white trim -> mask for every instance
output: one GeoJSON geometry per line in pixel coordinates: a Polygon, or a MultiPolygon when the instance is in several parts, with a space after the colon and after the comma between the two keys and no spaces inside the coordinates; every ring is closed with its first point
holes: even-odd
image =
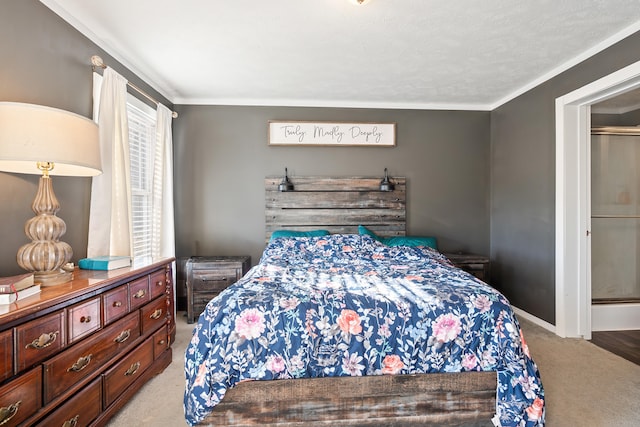
{"type": "Polygon", "coordinates": [[[513,310],[518,317],[522,318],[531,322],[553,333],[556,333],[556,327],[552,324],[545,321],[519,308],[512,306],[513,310]]]}
{"type": "Polygon", "coordinates": [[[494,108],[489,104],[426,103],[412,103],[372,102],[352,100],[320,100],[314,99],[310,100],[270,99],[247,99],[225,98],[193,98],[177,97],[172,101],[176,104],[185,105],[212,105],[235,106],[260,106],[283,107],[315,107],[338,108],[360,108],[383,109],[436,110],[473,111],[490,111],[494,108]]]}
{"type": "Polygon", "coordinates": [[[592,306],[592,331],[598,331],[621,330],[635,330],[640,328],[640,304],[636,303],[629,303],[625,304],[600,304],[592,306]]]}
{"type": "Polygon", "coordinates": [[[587,232],[589,225],[590,209],[588,205],[588,168],[590,132],[590,105],[636,88],[640,87],[640,60],[620,70],[556,99],[556,250],[555,275],[556,297],[556,333],[563,337],[578,337],[591,338],[591,301],[589,253],[587,232]]]}

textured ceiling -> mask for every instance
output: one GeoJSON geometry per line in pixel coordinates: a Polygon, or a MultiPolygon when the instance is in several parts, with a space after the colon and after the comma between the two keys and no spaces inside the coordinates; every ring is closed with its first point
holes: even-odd
{"type": "Polygon", "coordinates": [[[640,29],[640,5],[638,0],[457,0],[372,0],[365,6],[356,6],[346,0],[187,0],[175,1],[140,0],[40,0],[173,102],[179,104],[210,104],[458,109],[492,109],[626,36],[640,29]]]}

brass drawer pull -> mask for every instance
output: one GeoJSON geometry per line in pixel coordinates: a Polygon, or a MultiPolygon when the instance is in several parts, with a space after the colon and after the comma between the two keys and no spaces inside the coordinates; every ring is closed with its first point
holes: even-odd
{"type": "Polygon", "coordinates": [[[137,363],[132,364],[128,370],[125,373],[126,376],[131,376],[135,374],[137,372],[140,367],[140,362],[135,362],[137,363]]]}
{"type": "Polygon", "coordinates": [[[39,337],[35,339],[30,343],[25,346],[25,348],[41,349],[47,347],[56,341],[59,331],[55,331],[57,332],[45,333],[39,337]]]}
{"type": "Polygon", "coordinates": [[[113,303],[113,307],[120,307],[122,306],[122,302],[120,301],[116,301],[113,303]]]}
{"type": "Polygon", "coordinates": [[[10,421],[15,415],[18,411],[21,401],[17,401],[17,402],[7,407],[1,407],[0,410],[0,425],[3,425],[10,421]]]}
{"type": "Polygon", "coordinates": [[[146,294],[146,291],[143,289],[142,289],[138,291],[132,296],[137,299],[143,298],[146,294]]]}
{"type": "Polygon", "coordinates": [[[92,316],[83,316],[80,318],[80,322],[83,323],[90,323],[92,318],[90,317],[92,316]]]}
{"type": "Polygon", "coordinates": [[[81,357],[69,368],[68,367],[67,372],[79,372],[89,365],[90,362],[93,354],[89,354],[89,355],[81,357]]]}
{"type": "Polygon", "coordinates": [[[165,345],[165,341],[166,340],[162,339],[158,341],[158,345],[165,345]]]}
{"type": "Polygon", "coordinates": [[[78,422],[79,416],[80,415],[76,415],[76,416],[64,422],[65,423],[61,426],[64,427],[76,427],[78,422]]]}
{"type": "Polygon", "coordinates": [[[164,283],[164,282],[160,280],[161,281],[157,281],[156,283],[156,287],[157,285],[158,287],[163,285],[164,283]]]}
{"type": "Polygon", "coordinates": [[[122,343],[126,341],[130,336],[130,329],[128,329],[123,331],[113,340],[117,343],[122,343]]]}
{"type": "Polygon", "coordinates": [[[156,320],[162,316],[163,312],[163,310],[161,309],[156,309],[149,317],[154,320],[156,320]]]}

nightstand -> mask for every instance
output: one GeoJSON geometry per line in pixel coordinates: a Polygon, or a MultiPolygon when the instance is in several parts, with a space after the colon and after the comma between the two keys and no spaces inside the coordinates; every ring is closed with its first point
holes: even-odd
{"type": "Polygon", "coordinates": [[[186,266],[187,310],[187,322],[192,324],[204,310],[207,303],[225,289],[237,281],[249,270],[251,262],[250,256],[194,256],[187,259],[186,266]]]}
{"type": "Polygon", "coordinates": [[[490,261],[488,257],[480,255],[460,253],[445,253],[444,255],[457,267],[470,273],[481,280],[488,283],[490,267],[490,261]]]}

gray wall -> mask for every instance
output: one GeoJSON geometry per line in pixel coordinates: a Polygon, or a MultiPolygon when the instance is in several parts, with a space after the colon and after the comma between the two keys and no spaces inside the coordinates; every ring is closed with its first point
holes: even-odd
{"type": "Polygon", "coordinates": [[[512,304],[550,323],[555,324],[555,99],[561,96],[626,66],[640,60],[640,34],[637,33],[491,112],[491,251],[493,283],[508,296],[512,304]]]}
{"type": "MultiPolygon", "coordinates": [[[[91,118],[92,106],[92,75],[90,56],[99,54],[107,64],[161,101],[166,101],[120,64],[43,5],[38,0],[3,0],[0,9],[0,100],[40,104],[71,111],[91,118]]],[[[16,254],[19,247],[28,242],[23,230],[24,222],[32,216],[31,205],[37,190],[38,176],[0,173],[0,216],[3,220],[0,250],[0,276],[16,274],[22,272],[16,261],[16,254]]],[[[89,178],[53,177],[54,190],[61,205],[58,215],[67,223],[67,233],[60,239],[70,244],[74,251],[74,261],[86,255],[88,222],[91,182],[89,178]]]]}
{"type": "Polygon", "coordinates": [[[355,109],[213,106],[181,106],[175,107],[181,116],[174,124],[177,256],[251,254],[253,263],[257,262],[264,247],[264,177],[272,175],[282,175],[286,166],[290,175],[311,176],[382,176],[385,166],[391,175],[407,177],[407,230],[409,234],[437,236],[441,250],[460,250],[489,255],[488,181],[489,177],[489,112],[473,112],[355,109]],[[274,119],[291,120],[397,122],[397,146],[392,148],[366,147],[276,147],[267,145],[267,122],[274,119]]]}

